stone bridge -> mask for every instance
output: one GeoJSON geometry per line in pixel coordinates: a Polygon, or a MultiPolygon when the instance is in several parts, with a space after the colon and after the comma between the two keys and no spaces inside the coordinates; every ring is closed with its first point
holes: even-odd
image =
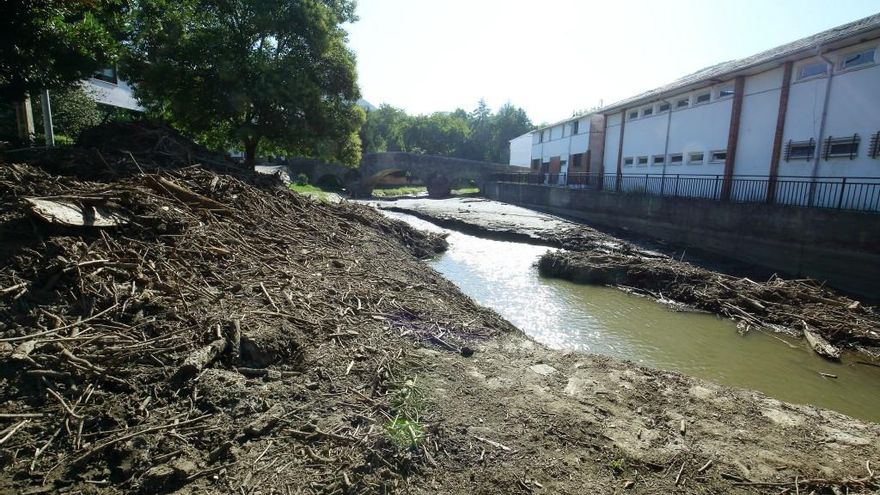
{"type": "Polygon", "coordinates": [[[453,186],[462,186],[472,182],[480,188],[489,175],[498,172],[523,172],[529,169],[494,163],[447,157],[400,152],[386,152],[384,153],[371,153],[364,155],[358,168],[354,169],[334,164],[329,164],[313,160],[293,160],[289,166],[291,178],[295,179],[299,173],[305,173],[312,184],[324,185],[330,183],[335,183],[343,187],[354,197],[369,197],[376,186],[389,176],[405,174],[411,182],[424,184],[427,188],[430,197],[438,198],[450,196],[453,186]]]}

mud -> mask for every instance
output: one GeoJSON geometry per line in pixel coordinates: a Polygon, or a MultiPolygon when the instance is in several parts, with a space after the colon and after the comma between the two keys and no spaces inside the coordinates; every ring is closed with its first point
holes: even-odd
{"type": "Polygon", "coordinates": [[[617,493],[810,493],[872,493],[879,489],[880,426],[809,407],[787,405],[752,392],[738,391],[601,357],[561,354],[534,343],[494,313],[476,305],[417,258],[443,248],[443,242],[353,204],[329,205],[305,200],[274,180],[241,173],[160,129],[126,129],[128,141],[105,130],[120,149],[78,150],[29,162],[0,163],[0,324],[0,493],[617,493]],[[34,216],[24,198],[36,196],[117,210],[132,222],[112,228],[59,226],[34,216]],[[199,371],[179,381],[178,371],[187,362],[199,371]],[[175,187],[150,187],[160,177],[175,187]]]}

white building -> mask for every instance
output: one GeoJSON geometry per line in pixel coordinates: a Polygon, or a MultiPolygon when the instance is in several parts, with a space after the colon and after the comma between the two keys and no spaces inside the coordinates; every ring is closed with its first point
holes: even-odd
{"type": "Polygon", "coordinates": [[[531,158],[532,132],[530,131],[509,141],[509,151],[510,149],[509,165],[527,167],[530,165],[531,158]]]}
{"type": "MultiPolygon", "coordinates": [[[[666,85],[605,107],[589,117],[572,118],[536,131],[531,154],[533,171],[605,174],[605,188],[647,188],[656,193],[671,194],[666,188],[674,184],[685,187],[679,194],[746,200],[767,199],[768,189],[776,201],[803,202],[804,182],[811,183],[809,203],[829,206],[844,200],[841,183],[845,177],[849,182],[847,195],[856,194],[851,183],[880,181],[880,13],[743,59],[722,63],[699,71],[666,85]],[[596,166],[573,167],[581,153],[599,153],[592,140],[585,149],[584,122],[602,117],[603,152],[596,166]],[[694,176],[688,183],[668,177],[694,176]],[[629,176],[642,176],[639,182],[629,176]]],[[[577,183],[576,176],[571,175],[564,180],[577,183]]]]}

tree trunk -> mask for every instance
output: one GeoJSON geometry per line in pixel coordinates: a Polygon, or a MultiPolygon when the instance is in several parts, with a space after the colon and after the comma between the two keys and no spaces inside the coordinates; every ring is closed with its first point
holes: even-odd
{"type": "Polygon", "coordinates": [[[244,141],[244,154],[244,164],[246,169],[253,170],[255,167],[256,154],[259,140],[259,138],[246,138],[244,141]]]}

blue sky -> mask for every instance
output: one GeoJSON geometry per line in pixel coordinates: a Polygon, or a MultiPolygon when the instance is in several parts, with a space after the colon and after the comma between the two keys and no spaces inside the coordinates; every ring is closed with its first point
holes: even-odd
{"type": "Polygon", "coordinates": [[[475,107],[481,97],[494,109],[508,101],[525,109],[535,123],[556,121],[568,117],[574,111],[612,102],[663,84],[691,72],[722,61],[743,57],[880,11],[878,0],[741,0],[733,1],[703,0],[642,1],[630,0],[593,1],[581,0],[359,0],[358,7],[359,22],[348,26],[350,45],[357,55],[359,79],[363,97],[374,105],[388,103],[414,114],[475,107]]]}

